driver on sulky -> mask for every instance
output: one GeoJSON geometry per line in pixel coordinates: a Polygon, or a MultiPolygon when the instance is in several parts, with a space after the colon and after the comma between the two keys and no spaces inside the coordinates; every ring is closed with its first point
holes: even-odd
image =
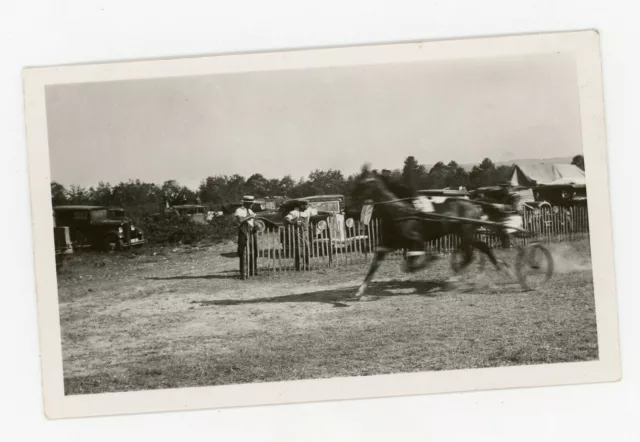
{"type": "Polygon", "coordinates": [[[500,236],[503,249],[504,248],[511,248],[510,232],[508,227],[515,227],[522,228],[522,220],[518,212],[520,201],[520,196],[513,187],[510,182],[502,182],[498,184],[500,188],[497,197],[496,206],[498,206],[502,212],[503,219],[502,224],[508,229],[503,229],[500,236]]]}
{"type": "Polygon", "coordinates": [[[255,214],[251,208],[254,203],[254,197],[248,195],[243,197],[242,206],[235,210],[234,215],[239,224],[238,227],[238,249],[240,278],[244,280],[249,276],[257,275],[257,258],[258,254],[257,233],[258,229],[254,222],[255,214]],[[249,248],[248,256],[246,256],[247,248],[249,248]],[[249,269],[244,266],[248,263],[249,269]]]}

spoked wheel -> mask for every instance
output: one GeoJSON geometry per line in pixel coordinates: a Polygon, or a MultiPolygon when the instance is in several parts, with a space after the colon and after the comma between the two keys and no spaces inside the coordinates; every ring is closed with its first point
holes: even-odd
{"type": "Polygon", "coordinates": [[[516,259],[516,274],[518,281],[525,290],[535,290],[541,287],[549,281],[553,274],[554,270],[554,265],[552,256],[549,250],[540,243],[533,243],[528,245],[518,252],[516,259]]]}
{"type": "Polygon", "coordinates": [[[259,219],[254,221],[254,225],[256,226],[259,233],[265,233],[266,229],[266,225],[264,221],[259,219]]]}

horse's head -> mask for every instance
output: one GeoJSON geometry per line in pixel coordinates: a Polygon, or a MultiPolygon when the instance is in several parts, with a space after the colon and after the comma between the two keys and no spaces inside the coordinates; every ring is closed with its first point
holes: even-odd
{"type": "Polygon", "coordinates": [[[375,171],[372,171],[369,164],[364,164],[360,173],[356,179],[352,194],[360,201],[371,200],[371,199],[376,200],[377,198],[378,191],[382,183],[380,181],[375,171]]]}

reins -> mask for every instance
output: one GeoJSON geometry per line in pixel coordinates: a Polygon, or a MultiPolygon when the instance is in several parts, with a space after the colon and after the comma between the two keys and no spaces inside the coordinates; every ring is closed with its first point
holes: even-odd
{"type": "Polygon", "coordinates": [[[417,199],[416,197],[408,197],[406,198],[402,198],[394,199],[386,201],[378,202],[374,202],[370,205],[375,205],[388,204],[397,202],[410,201],[417,199]]]}

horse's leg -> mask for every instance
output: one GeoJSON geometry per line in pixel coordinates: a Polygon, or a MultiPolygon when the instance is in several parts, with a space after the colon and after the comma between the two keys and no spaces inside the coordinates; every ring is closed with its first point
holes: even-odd
{"type": "Polygon", "coordinates": [[[407,259],[406,260],[406,272],[415,272],[421,270],[426,266],[427,262],[426,257],[426,253],[424,250],[424,244],[420,243],[421,247],[415,246],[406,252],[407,259]]]}
{"type": "Polygon", "coordinates": [[[460,249],[463,253],[463,257],[462,261],[454,267],[452,266],[454,271],[454,275],[449,278],[448,281],[450,283],[455,283],[459,281],[461,277],[461,273],[467,268],[472,261],[473,257],[473,249],[472,242],[466,235],[462,234],[459,237],[461,241],[460,244],[460,249]]]}
{"type": "Polygon", "coordinates": [[[379,248],[376,252],[371,263],[368,271],[356,294],[356,299],[360,299],[364,294],[367,288],[370,281],[376,272],[380,264],[385,258],[389,250],[385,249],[379,248]]]}
{"type": "MultiPolygon", "coordinates": [[[[497,271],[502,271],[506,273],[510,278],[515,279],[516,277],[509,265],[500,260],[497,259],[492,249],[489,245],[482,241],[475,241],[474,245],[478,250],[482,252],[488,257],[495,267],[497,271]]],[[[483,267],[483,274],[485,271],[483,267]]]]}
{"type": "Polygon", "coordinates": [[[424,236],[420,229],[424,228],[423,223],[411,222],[404,225],[406,234],[405,238],[408,239],[408,249],[406,253],[406,266],[405,268],[407,272],[415,272],[424,269],[428,263],[426,256],[424,236]]]}
{"type": "Polygon", "coordinates": [[[483,241],[479,240],[473,240],[473,247],[483,253],[489,258],[491,262],[499,271],[500,265],[493,251],[489,245],[483,241]]]}

